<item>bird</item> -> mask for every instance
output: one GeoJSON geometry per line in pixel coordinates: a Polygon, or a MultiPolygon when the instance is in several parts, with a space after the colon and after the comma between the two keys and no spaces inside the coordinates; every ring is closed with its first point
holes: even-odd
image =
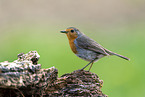
{"type": "Polygon", "coordinates": [[[90,71],[93,64],[93,63],[97,61],[101,58],[107,56],[115,55],[126,60],[130,60],[130,59],[126,57],[113,52],[105,48],[95,41],[87,36],[78,29],[74,27],[69,27],[66,29],[59,32],[64,33],[68,36],[67,37],[69,42],[70,47],[74,54],[80,58],[89,62],[88,64],[84,66],[81,70],[83,70],[88,66],[91,64],[91,66],[90,66],[88,71],[90,71]]]}

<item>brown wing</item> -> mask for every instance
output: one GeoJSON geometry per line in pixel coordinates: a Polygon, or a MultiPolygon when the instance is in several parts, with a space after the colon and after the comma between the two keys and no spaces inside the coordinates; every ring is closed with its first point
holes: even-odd
{"type": "Polygon", "coordinates": [[[85,35],[83,35],[79,37],[76,39],[76,41],[79,47],[83,48],[84,49],[90,50],[95,52],[98,53],[105,55],[109,55],[101,45],[96,42],[85,35]]]}

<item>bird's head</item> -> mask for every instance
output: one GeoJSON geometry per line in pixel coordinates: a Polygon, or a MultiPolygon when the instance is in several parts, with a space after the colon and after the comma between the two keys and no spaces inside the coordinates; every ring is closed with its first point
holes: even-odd
{"type": "Polygon", "coordinates": [[[61,33],[65,33],[67,35],[68,39],[75,39],[83,34],[84,33],[82,33],[76,28],[74,27],[70,27],[65,30],[64,31],[60,31],[61,33]]]}

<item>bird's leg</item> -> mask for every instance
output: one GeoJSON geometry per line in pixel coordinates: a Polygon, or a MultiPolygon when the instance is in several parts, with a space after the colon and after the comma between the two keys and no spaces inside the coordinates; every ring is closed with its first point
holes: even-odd
{"type": "Polygon", "coordinates": [[[83,70],[95,60],[92,60],[92,61],[82,68],[81,70],[83,70]]]}
{"type": "Polygon", "coordinates": [[[93,64],[93,62],[97,59],[99,58],[96,58],[93,60],[80,70],[83,70],[89,65],[92,63],[92,64],[89,69],[90,70],[93,64]]]}
{"type": "Polygon", "coordinates": [[[93,60],[80,70],[84,70],[87,66],[91,64],[91,66],[90,65],[89,72],[95,60],[99,58],[98,57],[93,60]],[[92,63],[92,64],[91,64],[92,63]]]}
{"type": "Polygon", "coordinates": [[[90,71],[91,68],[94,62],[92,62],[90,67],[88,71],[90,71]]]}

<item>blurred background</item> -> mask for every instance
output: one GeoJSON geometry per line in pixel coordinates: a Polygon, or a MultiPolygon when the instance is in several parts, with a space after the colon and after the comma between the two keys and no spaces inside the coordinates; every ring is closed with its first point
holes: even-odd
{"type": "Polygon", "coordinates": [[[65,73],[69,73],[75,70],[80,69],[88,63],[85,61],[80,59],[73,54],[69,46],[67,38],[65,34],[60,33],[60,30],[63,30],[71,26],[78,28],[88,36],[95,40],[103,46],[108,49],[112,51],[120,54],[130,58],[132,61],[127,61],[115,56],[107,57],[101,59],[92,66],[91,72],[95,73],[105,82],[101,91],[110,97],[145,97],[145,63],[144,59],[145,41],[145,0],[90,0],[76,0],[78,1],[70,0],[27,0],[23,1],[19,0],[0,0],[0,61],[12,61],[17,59],[17,54],[22,52],[26,53],[32,50],[36,50],[40,54],[40,58],[39,63],[42,64],[42,68],[48,68],[54,66],[59,70],[59,76],[65,73]]]}

